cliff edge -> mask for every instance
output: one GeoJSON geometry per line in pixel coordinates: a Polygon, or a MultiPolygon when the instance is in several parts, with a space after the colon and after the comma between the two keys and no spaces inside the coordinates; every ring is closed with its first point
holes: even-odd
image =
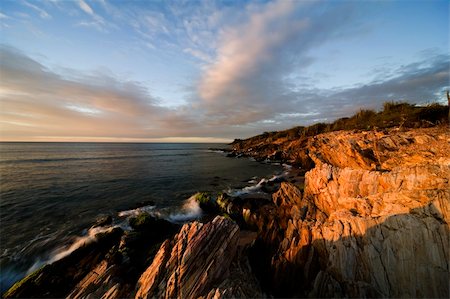
{"type": "Polygon", "coordinates": [[[447,127],[434,127],[407,131],[393,130],[382,132],[353,132],[341,131],[318,135],[310,140],[309,153],[316,166],[306,173],[304,192],[291,183],[282,183],[280,190],[272,195],[275,207],[271,217],[253,218],[259,220],[260,235],[254,253],[265,252],[258,259],[264,260],[265,264],[259,268],[259,276],[274,295],[284,297],[449,297],[449,283],[450,163],[450,135],[447,127]]]}

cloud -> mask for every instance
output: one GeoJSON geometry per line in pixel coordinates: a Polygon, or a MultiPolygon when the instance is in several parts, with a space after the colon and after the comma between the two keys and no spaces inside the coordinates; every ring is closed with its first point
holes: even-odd
{"type": "Polygon", "coordinates": [[[0,114],[0,127],[3,140],[17,136],[25,139],[48,138],[129,138],[200,137],[241,138],[264,132],[322,121],[331,121],[339,117],[347,116],[361,108],[379,108],[384,101],[406,100],[414,103],[431,102],[444,97],[439,94],[449,86],[449,56],[427,51],[418,61],[395,68],[388,64],[379,69],[368,70],[373,81],[363,84],[356,82],[354,86],[329,89],[317,88],[317,79],[309,71],[316,62],[312,55],[325,44],[360,34],[354,29],[360,18],[353,2],[326,2],[319,5],[314,2],[281,0],[273,2],[252,2],[244,7],[233,2],[228,6],[220,6],[220,2],[178,3],[152,12],[148,6],[141,9],[138,3],[122,8],[119,2],[78,2],[75,8],[89,20],[79,22],[79,26],[92,26],[99,30],[112,27],[111,23],[120,24],[121,29],[128,26],[152,52],[170,49],[172,54],[161,57],[193,57],[200,76],[193,79],[183,105],[175,108],[165,107],[148,91],[155,87],[117,77],[113,74],[102,72],[79,72],[74,70],[54,71],[16,49],[1,47],[0,114]]]}
{"type": "Polygon", "coordinates": [[[26,1],[21,2],[26,6],[30,8],[31,8],[37,12],[42,19],[50,19],[52,18],[50,14],[48,13],[43,9],[37,6],[26,1]]]}
{"type": "MultiPolygon", "coordinates": [[[[108,32],[109,27],[110,28],[118,28],[112,23],[108,22],[101,16],[94,11],[92,7],[83,0],[79,0],[78,5],[80,9],[91,17],[91,20],[87,21],[86,20],[78,22],[77,24],[78,26],[91,27],[101,32],[108,32]]],[[[104,2],[101,2],[103,7],[105,7],[105,6],[104,2]]]]}
{"type": "Polygon", "coordinates": [[[10,47],[2,46],[0,50],[0,135],[3,140],[145,140],[164,137],[179,138],[208,138],[213,137],[230,139],[249,136],[263,132],[321,121],[330,121],[336,118],[346,116],[364,107],[377,108],[385,101],[406,99],[416,103],[431,101],[436,98],[435,94],[448,86],[450,60],[448,55],[437,55],[423,61],[403,66],[392,72],[398,75],[383,81],[375,81],[368,84],[340,90],[303,89],[287,92],[277,98],[281,102],[274,102],[257,111],[245,100],[236,104],[236,112],[228,110],[211,115],[211,111],[205,109],[203,102],[193,102],[174,109],[160,106],[158,100],[153,97],[145,86],[137,82],[117,78],[104,72],[81,73],[73,70],[65,70],[63,75],[54,72],[37,61],[10,47]],[[247,117],[248,121],[243,121],[243,117],[247,117]],[[280,109],[279,105],[286,108],[280,109]]]}
{"type": "Polygon", "coordinates": [[[317,89],[302,89],[294,91],[289,95],[291,108],[290,119],[284,113],[276,113],[271,116],[278,124],[277,129],[287,128],[297,125],[306,125],[317,122],[329,122],[341,117],[347,117],[361,109],[380,109],[385,101],[404,101],[414,104],[425,104],[439,101],[445,105],[444,90],[449,87],[450,69],[450,55],[437,54],[425,60],[416,62],[388,71],[392,76],[384,80],[376,80],[369,83],[348,88],[331,90],[317,89]],[[296,113],[301,113],[297,117],[296,113]]]}
{"type": "Polygon", "coordinates": [[[153,138],[172,136],[187,136],[189,129],[194,129],[197,124],[193,121],[179,114],[177,110],[158,106],[158,102],[149,93],[147,89],[137,82],[121,80],[102,73],[80,74],[75,71],[62,76],[53,72],[38,62],[24,55],[14,48],[6,47],[0,47],[1,67],[0,98],[1,108],[1,134],[4,139],[14,136],[29,139],[33,139],[44,136],[51,138],[64,137],[153,138]]]}
{"type": "Polygon", "coordinates": [[[291,107],[291,94],[286,77],[299,68],[305,68],[312,62],[308,52],[315,47],[339,34],[349,28],[352,11],[345,5],[324,9],[310,2],[296,1],[280,1],[270,2],[262,6],[248,6],[246,10],[248,14],[247,21],[240,25],[224,29],[219,39],[217,54],[214,62],[207,67],[198,86],[198,92],[202,106],[206,109],[211,117],[215,117],[220,113],[227,115],[221,122],[228,123],[230,114],[236,124],[244,124],[258,121],[269,117],[275,113],[288,112],[291,107]]]}
{"type": "Polygon", "coordinates": [[[192,56],[194,62],[211,62],[217,48],[217,42],[219,33],[225,25],[229,26],[238,22],[244,14],[241,10],[239,2],[223,2],[202,0],[198,1],[173,1],[171,0],[156,4],[152,3],[144,6],[139,2],[130,3],[130,5],[124,6],[120,6],[120,12],[116,14],[117,8],[109,4],[109,9],[116,19],[130,24],[134,30],[142,40],[142,45],[149,43],[153,45],[159,45],[155,48],[159,50],[175,52],[184,52],[188,56],[192,56]]]}
{"type": "Polygon", "coordinates": [[[210,63],[212,62],[212,58],[206,53],[202,52],[202,51],[190,48],[187,48],[182,51],[193,56],[203,62],[210,63]]]}
{"type": "Polygon", "coordinates": [[[95,14],[91,7],[84,1],[83,0],[79,0],[78,3],[79,6],[83,11],[92,16],[96,15],[95,14]]]}
{"type": "Polygon", "coordinates": [[[197,88],[198,97],[194,105],[203,109],[205,121],[216,126],[238,126],[244,131],[252,132],[254,127],[259,127],[261,132],[271,123],[271,130],[287,128],[291,126],[321,121],[330,121],[340,117],[347,116],[361,108],[379,108],[384,101],[395,100],[407,100],[411,102],[435,101],[437,92],[448,85],[449,71],[448,56],[428,56],[427,60],[416,62],[397,69],[389,69],[389,75],[365,85],[358,85],[351,88],[329,90],[314,88],[314,78],[308,78],[306,70],[314,63],[311,53],[322,45],[336,39],[340,40],[361,34],[355,27],[361,15],[353,3],[327,3],[326,8],[313,2],[279,0],[262,5],[247,6],[247,21],[225,29],[219,38],[217,54],[213,62],[207,65],[197,88]],[[292,77],[302,81],[294,83],[292,77]]]}

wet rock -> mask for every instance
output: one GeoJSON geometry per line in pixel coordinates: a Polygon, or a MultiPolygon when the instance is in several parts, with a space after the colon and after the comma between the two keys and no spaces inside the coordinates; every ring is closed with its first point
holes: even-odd
{"type": "Polygon", "coordinates": [[[165,239],[173,236],[178,231],[179,226],[162,219],[158,219],[143,212],[131,221],[136,230],[126,232],[122,235],[119,245],[111,249],[102,261],[95,266],[72,290],[67,298],[84,298],[88,297],[95,298],[122,298],[131,297],[138,279],[142,273],[152,262],[161,244],[165,239]]]}
{"type": "Polygon", "coordinates": [[[219,208],[216,202],[211,195],[205,192],[199,192],[194,195],[195,196],[195,200],[199,203],[200,208],[206,213],[215,214],[219,212],[219,208]]]}
{"type": "Polygon", "coordinates": [[[153,234],[157,235],[166,233],[164,232],[171,231],[178,226],[164,219],[158,218],[151,215],[147,213],[142,213],[134,217],[129,218],[129,223],[132,228],[137,231],[144,232],[147,234],[153,234]]]}
{"type": "Polygon", "coordinates": [[[150,264],[160,245],[165,239],[173,236],[180,229],[179,225],[170,222],[164,219],[157,218],[152,216],[147,213],[142,213],[136,217],[129,219],[130,223],[130,226],[134,228],[134,231],[126,232],[122,237],[119,246],[119,251],[123,256],[124,262],[128,263],[128,269],[129,275],[139,276],[146,266],[150,264]]]}
{"type": "Polygon", "coordinates": [[[116,227],[99,233],[76,249],[68,255],[50,264],[44,266],[15,284],[2,296],[5,298],[40,298],[47,297],[56,298],[65,297],[76,284],[97,264],[102,260],[110,249],[118,243],[123,232],[120,228],[116,227]]]}
{"type": "Polygon", "coordinates": [[[231,217],[234,219],[239,219],[240,217],[244,202],[240,197],[234,197],[230,196],[225,193],[219,195],[217,199],[217,204],[223,212],[227,213],[231,217]]]}
{"type": "Polygon", "coordinates": [[[93,225],[92,228],[98,227],[111,225],[112,223],[112,216],[110,215],[103,215],[105,216],[100,216],[93,225]]]}

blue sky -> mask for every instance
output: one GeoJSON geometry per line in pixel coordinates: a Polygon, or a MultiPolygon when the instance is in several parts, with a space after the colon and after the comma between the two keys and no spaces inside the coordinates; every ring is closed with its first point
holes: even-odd
{"type": "Polygon", "coordinates": [[[0,106],[0,140],[127,141],[226,141],[260,133],[344,117],[362,108],[379,109],[384,101],[405,101],[416,103],[446,102],[444,90],[449,87],[449,1],[152,1],[124,1],[102,0],[59,1],[7,0],[0,3],[0,106]]]}

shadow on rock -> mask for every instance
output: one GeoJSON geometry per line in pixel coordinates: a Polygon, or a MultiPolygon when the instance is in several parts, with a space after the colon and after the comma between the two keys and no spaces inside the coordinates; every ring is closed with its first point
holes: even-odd
{"type": "Polygon", "coordinates": [[[450,234],[446,220],[435,204],[431,203],[429,205],[411,210],[409,214],[392,215],[375,220],[358,217],[349,212],[335,220],[330,220],[318,226],[304,223],[310,228],[299,229],[297,234],[287,238],[287,231],[277,231],[272,240],[259,238],[249,253],[252,268],[264,287],[264,291],[277,297],[420,297],[449,298],[449,267],[448,263],[450,234]],[[364,234],[358,233],[365,230],[364,234]]]}

